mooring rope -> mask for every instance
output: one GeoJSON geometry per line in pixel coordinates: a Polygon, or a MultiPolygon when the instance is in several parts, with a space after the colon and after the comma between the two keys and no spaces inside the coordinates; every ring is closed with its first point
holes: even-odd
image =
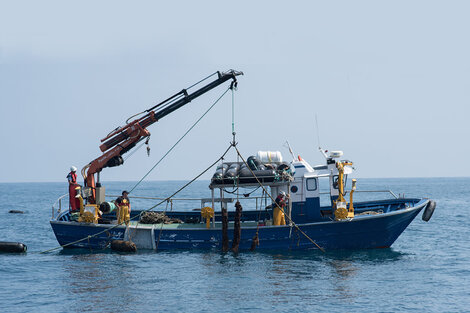
{"type": "Polygon", "coordinates": [[[278,203],[276,203],[272,196],[267,191],[249,166],[241,154],[235,144],[234,147],[235,148],[237,153],[249,170],[263,190],[268,194],[271,199],[281,211],[283,214],[289,218],[291,224],[301,233],[311,242],[319,249],[323,252],[325,252],[325,250],[321,247],[312,239],[304,232],[299,228],[297,224],[293,221],[291,217],[286,214],[285,215],[284,209],[280,207],[278,203]]]}
{"type": "MultiPolygon", "coordinates": [[[[162,220],[161,226],[159,232],[158,240],[157,241],[155,251],[158,251],[159,243],[160,241],[163,228],[164,223],[162,220]]],[[[168,207],[169,201],[167,201],[167,204],[164,211],[163,210],[163,214],[166,214],[168,207]]]]}
{"type": "MultiPolygon", "coordinates": [[[[134,220],[135,218],[140,217],[143,213],[148,212],[159,206],[165,202],[168,202],[172,198],[191,184],[204,174],[214,166],[221,160],[223,159],[233,146],[231,142],[230,145],[222,155],[214,162],[199,174],[187,183],[181,187],[171,195],[148,209],[141,212],[140,214],[129,219],[134,220]]],[[[67,247],[86,240],[97,236],[108,231],[116,228],[120,226],[126,222],[122,222],[109,228],[103,230],[92,235],[87,236],[75,241],[68,243],[64,245],[60,245],[57,247],[40,252],[40,254],[44,254],[58,249],[67,247]]]]}

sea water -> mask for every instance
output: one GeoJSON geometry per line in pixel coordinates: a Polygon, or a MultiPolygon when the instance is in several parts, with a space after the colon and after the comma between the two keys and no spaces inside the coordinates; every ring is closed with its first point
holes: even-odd
{"type": "MultiPolygon", "coordinates": [[[[49,223],[52,203],[67,190],[67,183],[0,183],[0,209],[1,241],[18,241],[27,244],[28,252],[24,254],[0,254],[0,312],[264,312],[397,312],[406,311],[429,312],[470,312],[470,178],[407,178],[403,179],[358,179],[358,190],[390,190],[408,197],[429,197],[437,202],[436,212],[427,224],[418,216],[398,239],[390,249],[342,251],[264,252],[221,253],[217,251],[139,252],[135,254],[71,249],[67,250],[58,249],[44,254],[39,253],[58,246],[49,223]],[[23,210],[25,214],[10,214],[8,210],[23,210]]],[[[166,198],[186,182],[144,182],[132,194],[166,198]]],[[[178,197],[210,197],[207,181],[201,181],[183,191],[178,197]]],[[[134,182],[111,182],[106,184],[107,194],[119,194],[121,190],[132,188],[134,182]]],[[[150,204],[133,200],[132,207],[143,209],[150,204]]]]}

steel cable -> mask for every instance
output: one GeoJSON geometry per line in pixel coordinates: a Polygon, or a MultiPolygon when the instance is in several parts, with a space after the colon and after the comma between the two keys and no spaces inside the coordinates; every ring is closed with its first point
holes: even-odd
{"type": "Polygon", "coordinates": [[[204,112],[204,113],[178,140],[161,158],[139,181],[129,192],[130,193],[151,173],[163,160],[182,140],[207,114],[221,99],[228,91],[231,88],[229,88],[204,112]]]}

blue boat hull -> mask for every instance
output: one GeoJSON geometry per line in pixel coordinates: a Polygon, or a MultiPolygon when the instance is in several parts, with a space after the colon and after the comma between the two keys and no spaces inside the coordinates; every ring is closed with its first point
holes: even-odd
{"type": "MultiPolygon", "coordinates": [[[[315,243],[325,249],[362,249],[390,247],[422,209],[426,207],[429,200],[422,200],[413,207],[382,214],[358,216],[350,220],[297,224],[298,228],[289,226],[262,226],[258,227],[254,225],[246,226],[242,222],[241,233],[240,250],[247,250],[251,247],[253,238],[258,230],[259,245],[256,249],[297,250],[318,249],[315,243]]],[[[65,221],[51,221],[52,228],[60,245],[75,248],[106,249],[112,240],[119,239],[124,239],[125,227],[121,226],[96,224],[88,224],[65,221]]],[[[155,246],[158,250],[193,249],[209,249],[220,250],[222,246],[222,232],[219,227],[207,229],[198,225],[192,225],[183,224],[181,227],[170,228],[154,225],[155,246]]],[[[229,228],[228,232],[230,243],[233,237],[233,228],[229,228]]]]}

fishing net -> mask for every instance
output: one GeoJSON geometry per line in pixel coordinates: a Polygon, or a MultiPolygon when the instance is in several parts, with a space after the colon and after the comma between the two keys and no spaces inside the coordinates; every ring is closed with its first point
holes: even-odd
{"type": "Polygon", "coordinates": [[[143,224],[159,224],[163,223],[166,224],[179,223],[183,223],[183,221],[177,218],[171,218],[167,216],[164,212],[159,213],[157,212],[144,212],[141,217],[139,222],[143,224]]]}

